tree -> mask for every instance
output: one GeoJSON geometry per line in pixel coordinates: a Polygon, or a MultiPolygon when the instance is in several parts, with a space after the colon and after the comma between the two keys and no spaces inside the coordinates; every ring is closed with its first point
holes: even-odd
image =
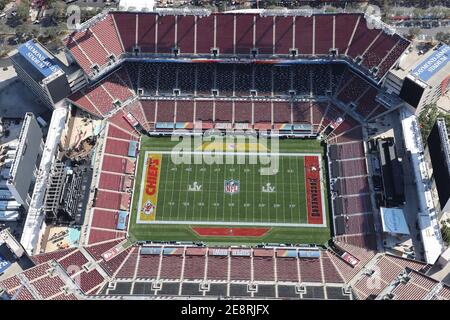
{"type": "Polygon", "coordinates": [[[23,37],[30,31],[30,27],[29,26],[25,24],[18,25],[15,29],[16,36],[20,38],[23,37]]]}
{"type": "Polygon", "coordinates": [[[8,0],[0,0],[0,10],[3,10],[8,2],[10,1],[8,0]]]}
{"type": "Polygon", "coordinates": [[[439,114],[439,111],[436,104],[434,104],[430,105],[424,106],[419,115],[418,119],[421,129],[422,140],[426,145],[426,141],[430,133],[439,114]]]}
{"type": "Polygon", "coordinates": [[[337,11],[337,10],[336,8],[331,6],[327,6],[325,9],[325,12],[329,13],[333,13],[337,11]]]}
{"type": "Polygon", "coordinates": [[[28,19],[29,15],[30,5],[28,0],[22,0],[20,4],[17,8],[17,15],[20,20],[25,21],[28,19]]]}
{"type": "Polygon", "coordinates": [[[414,18],[419,19],[423,17],[424,15],[425,17],[425,10],[420,8],[416,8],[413,10],[413,14],[414,18]]]}
{"type": "Polygon", "coordinates": [[[441,10],[441,8],[432,7],[427,10],[428,11],[426,12],[434,18],[443,18],[443,14],[444,14],[443,10],[441,10]]]}
{"type": "Polygon", "coordinates": [[[46,0],[44,1],[47,8],[53,8],[53,6],[54,4],[60,2],[57,0],[46,0]]]}
{"type": "Polygon", "coordinates": [[[223,12],[226,11],[226,1],[218,1],[217,3],[216,1],[216,5],[217,7],[219,12],[223,12]]]}
{"type": "Polygon", "coordinates": [[[450,33],[446,32],[438,32],[435,37],[436,40],[447,44],[450,44],[450,33]]]}
{"type": "Polygon", "coordinates": [[[389,0],[384,0],[383,3],[383,14],[387,17],[389,16],[392,10],[391,3],[389,0]]]}
{"type": "Polygon", "coordinates": [[[58,27],[47,27],[49,28],[45,28],[43,33],[44,37],[51,41],[57,37],[59,33],[59,31],[58,27]]]}
{"type": "Polygon", "coordinates": [[[265,8],[272,8],[276,6],[277,6],[278,2],[277,0],[267,0],[263,2],[265,8]]]}
{"type": "Polygon", "coordinates": [[[10,31],[13,30],[5,24],[0,24],[0,34],[14,34],[10,31]]]}
{"type": "Polygon", "coordinates": [[[52,26],[54,27],[45,28],[39,36],[38,39],[39,42],[43,43],[50,52],[55,52],[59,51],[60,48],[64,46],[64,44],[61,38],[62,38],[63,33],[59,30],[57,26],[52,26]]]}
{"type": "Polygon", "coordinates": [[[443,223],[441,230],[442,237],[444,242],[448,245],[450,244],[450,229],[446,223],[444,221],[444,225],[443,223]]]}
{"type": "Polygon", "coordinates": [[[81,10],[81,22],[84,22],[90,19],[96,15],[96,14],[100,13],[101,9],[97,8],[99,9],[93,9],[91,10],[87,9],[81,10]]]}
{"type": "Polygon", "coordinates": [[[415,27],[408,29],[408,38],[411,39],[415,39],[419,34],[420,36],[421,30],[422,29],[415,27]]]}
{"type": "Polygon", "coordinates": [[[59,1],[53,3],[51,8],[54,9],[53,15],[57,21],[58,20],[65,19],[66,11],[66,5],[63,3],[59,1]]]}
{"type": "Polygon", "coordinates": [[[9,51],[5,49],[1,49],[0,52],[0,58],[2,58],[6,57],[9,51]]]}

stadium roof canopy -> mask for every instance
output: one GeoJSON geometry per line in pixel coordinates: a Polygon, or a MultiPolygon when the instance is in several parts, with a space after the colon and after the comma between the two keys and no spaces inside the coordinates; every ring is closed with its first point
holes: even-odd
{"type": "Polygon", "coordinates": [[[409,229],[404,216],[403,210],[398,208],[389,208],[381,207],[380,209],[381,213],[382,223],[383,232],[394,234],[402,234],[406,235],[410,234],[409,229]]]}
{"type": "Polygon", "coordinates": [[[419,205],[417,216],[417,220],[420,228],[426,263],[434,263],[444,249],[444,247],[436,214],[436,210],[432,196],[432,191],[428,183],[428,176],[426,164],[423,152],[423,145],[420,133],[417,117],[409,112],[407,109],[402,109],[400,113],[403,132],[403,137],[406,150],[410,155],[411,162],[416,183],[417,200],[419,205]]]}
{"type": "Polygon", "coordinates": [[[25,249],[29,254],[33,254],[39,239],[40,232],[45,216],[43,209],[43,204],[48,176],[50,173],[50,169],[54,159],[55,151],[60,141],[62,132],[65,127],[65,122],[67,114],[67,109],[58,105],[53,112],[49,128],[45,146],[42,156],[39,171],[34,188],[29,210],[26,219],[20,242],[25,249]]]}

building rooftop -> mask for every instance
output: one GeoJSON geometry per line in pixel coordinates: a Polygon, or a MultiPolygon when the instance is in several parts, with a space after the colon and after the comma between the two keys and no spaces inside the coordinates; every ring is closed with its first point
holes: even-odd
{"type": "Polygon", "coordinates": [[[424,87],[428,85],[432,86],[439,85],[446,76],[450,74],[450,47],[444,44],[440,44],[424,53],[420,50],[408,50],[400,59],[397,67],[394,67],[390,72],[402,80],[407,76],[419,83],[421,83],[424,87]]]}

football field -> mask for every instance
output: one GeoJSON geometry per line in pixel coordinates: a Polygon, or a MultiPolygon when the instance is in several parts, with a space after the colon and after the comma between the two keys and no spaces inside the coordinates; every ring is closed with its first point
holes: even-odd
{"type": "Polygon", "coordinates": [[[230,143],[224,143],[223,148],[215,149],[213,154],[207,143],[192,150],[174,151],[174,142],[166,138],[154,138],[142,137],[138,162],[129,228],[129,233],[137,240],[165,240],[170,236],[174,240],[200,240],[216,242],[260,242],[265,239],[248,239],[244,237],[203,237],[193,232],[192,227],[261,227],[270,228],[265,240],[277,241],[276,233],[293,240],[312,239],[307,243],[329,238],[329,231],[326,204],[325,186],[320,189],[321,204],[323,214],[319,222],[311,223],[308,212],[305,178],[305,157],[316,158],[318,163],[322,168],[322,147],[315,141],[305,141],[303,148],[290,143],[281,143],[278,152],[272,152],[262,145],[230,143]],[[258,149],[268,151],[263,158],[258,149]],[[292,237],[294,229],[299,233],[292,237]]]}

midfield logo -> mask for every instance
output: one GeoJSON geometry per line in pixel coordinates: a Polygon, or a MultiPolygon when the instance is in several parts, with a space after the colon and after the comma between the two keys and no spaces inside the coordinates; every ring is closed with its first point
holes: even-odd
{"type": "Polygon", "coordinates": [[[240,185],[240,184],[239,180],[236,180],[232,179],[230,180],[225,180],[224,183],[224,192],[228,194],[232,194],[239,193],[240,185]]]}
{"type": "Polygon", "coordinates": [[[267,193],[271,193],[275,192],[275,186],[272,186],[270,182],[269,182],[264,186],[262,186],[262,192],[267,193]]]}
{"type": "Polygon", "coordinates": [[[188,191],[198,192],[201,191],[202,187],[202,185],[199,185],[198,182],[194,181],[193,184],[189,185],[188,186],[188,191]]]}

